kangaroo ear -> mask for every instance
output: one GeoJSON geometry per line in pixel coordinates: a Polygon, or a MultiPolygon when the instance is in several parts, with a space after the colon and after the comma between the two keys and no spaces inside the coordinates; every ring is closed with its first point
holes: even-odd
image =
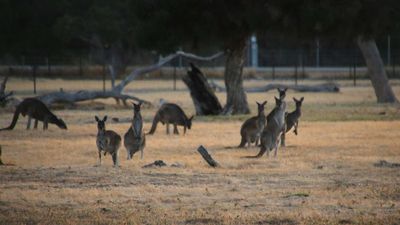
{"type": "Polygon", "coordinates": [[[266,101],[265,101],[261,104],[264,105],[268,102],[266,101]]]}
{"type": "Polygon", "coordinates": [[[98,123],[99,122],[99,118],[96,116],[95,115],[95,119],[98,123]]]}
{"type": "Polygon", "coordinates": [[[293,99],[295,102],[299,102],[298,101],[294,96],[293,99]]]}
{"type": "Polygon", "coordinates": [[[289,89],[287,87],[282,90],[285,92],[289,89]]]}
{"type": "Polygon", "coordinates": [[[189,119],[190,122],[194,117],[194,115],[192,115],[189,119]]]}
{"type": "Polygon", "coordinates": [[[107,116],[108,115],[104,116],[103,121],[105,122],[107,120],[107,116]]]}
{"type": "Polygon", "coordinates": [[[301,97],[300,101],[303,102],[304,98],[305,97],[301,97]]]}
{"type": "Polygon", "coordinates": [[[256,101],[257,105],[260,106],[261,104],[260,103],[256,101]]]}

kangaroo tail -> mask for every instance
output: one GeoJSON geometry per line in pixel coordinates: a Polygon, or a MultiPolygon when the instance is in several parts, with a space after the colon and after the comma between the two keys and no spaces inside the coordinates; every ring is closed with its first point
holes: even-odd
{"type": "Polygon", "coordinates": [[[155,130],[156,132],[157,125],[159,121],[158,114],[156,114],[156,116],[154,118],[151,129],[150,130],[147,134],[150,135],[154,134],[155,130]]]}
{"type": "Polygon", "coordinates": [[[241,158],[261,158],[259,157],[263,156],[267,149],[266,148],[262,146],[259,153],[257,155],[253,156],[245,156],[241,158]]]}
{"type": "Polygon", "coordinates": [[[19,116],[21,110],[19,106],[18,106],[15,111],[14,114],[13,119],[11,123],[8,127],[0,129],[0,131],[7,130],[12,130],[15,126],[19,116]]]}

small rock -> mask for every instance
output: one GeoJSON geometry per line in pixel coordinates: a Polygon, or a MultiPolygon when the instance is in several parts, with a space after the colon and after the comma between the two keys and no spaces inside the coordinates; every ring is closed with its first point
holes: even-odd
{"type": "Polygon", "coordinates": [[[101,208],[101,210],[103,213],[111,211],[111,209],[105,208],[101,208]]]}
{"type": "Polygon", "coordinates": [[[184,166],[184,165],[177,162],[172,164],[171,163],[170,167],[183,168],[184,166]]]}
{"type": "Polygon", "coordinates": [[[167,166],[167,164],[161,160],[157,160],[152,163],[146,165],[141,168],[159,167],[167,166]]]}

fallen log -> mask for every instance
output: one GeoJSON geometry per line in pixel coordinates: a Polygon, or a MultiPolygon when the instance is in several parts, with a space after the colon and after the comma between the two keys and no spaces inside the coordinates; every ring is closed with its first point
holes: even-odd
{"type": "Polygon", "coordinates": [[[126,100],[132,100],[137,102],[141,102],[147,105],[152,105],[151,102],[132,96],[119,93],[115,91],[88,91],[68,92],[61,91],[57,92],[54,92],[39,96],[36,97],[47,105],[51,105],[55,103],[72,103],[89,100],[99,99],[112,98],[119,99],[123,101],[126,106],[126,100]]]}
{"type": "Polygon", "coordinates": [[[201,155],[206,162],[212,167],[220,167],[219,163],[214,160],[205,148],[201,145],[200,145],[197,150],[201,155]]]}
{"type": "MultiPolygon", "coordinates": [[[[300,92],[330,92],[335,93],[340,91],[340,88],[338,84],[331,82],[327,83],[325,83],[314,85],[295,85],[273,84],[269,84],[262,87],[246,88],[245,87],[245,91],[250,93],[259,92],[267,92],[271,90],[275,90],[278,88],[285,88],[300,92]]],[[[210,84],[213,89],[221,92],[226,91],[226,89],[215,82],[211,80],[210,84]]]]}
{"type": "Polygon", "coordinates": [[[207,81],[207,79],[201,71],[197,67],[190,63],[191,69],[187,73],[182,79],[189,89],[190,90],[190,94],[194,104],[196,112],[196,115],[219,115],[222,110],[222,107],[220,103],[213,90],[207,81]]]}
{"type": "Polygon", "coordinates": [[[177,52],[166,57],[161,59],[155,64],[145,67],[135,69],[127,76],[117,85],[113,87],[110,91],[88,91],[84,90],[76,92],[64,92],[62,91],[49,93],[41,96],[37,96],[38,99],[42,100],[45,104],[50,105],[54,103],[71,103],[88,100],[92,100],[102,98],[115,98],[118,104],[121,99],[126,106],[126,100],[132,100],[150,105],[151,103],[142,99],[126,94],[122,94],[124,88],[132,81],[141,75],[158,70],[164,65],[169,62],[178,57],[188,58],[189,59],[203,61],[210,61],[224,54],[220,52],[209,57],[203,57],[181,51],[177,52]]]}

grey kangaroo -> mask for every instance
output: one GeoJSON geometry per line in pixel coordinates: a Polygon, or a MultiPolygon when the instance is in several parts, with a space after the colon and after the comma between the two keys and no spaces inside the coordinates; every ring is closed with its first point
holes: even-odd
{"type": "Polygon", "coordinates": [[[267,156],[269,156],[269,151],[270,151],[275,148],[275,151],[274,156],[276,157],[280,139],[280,137],[285,126],[285,116],[286,104],[284,100],[279,99],[275,97],[276,105],[275,110],[275,114],[267,124],[264,130],[261,135],[260,139],[261,141],[261,145],[260,152],[255,156],[248,156],[245,158],[258,158],[262,156],[265,152],[267,152],[267,156]]]}
{"type": "Polygon", "coordinates": [[[294,101],[296,105],[296,109],[292,112],[290,113],[286,113],[285,120],[286,126],[286,130],[282,134],[281,142],[281,146],[285,146],[285,133],[289,132],[292,128],[293,126],[294,128],[294,132],[296,136],[298,134],[297,127],[298,129],[299,119],[301,116],[301,108],[304,97],[301,97],[299,101],[295,98],[293,98],[294,101]]]}
{"type": "Polygon", "coordinates": [[[51,123],[56,124],[59,128],[64,129],[68,129],[64,121],[53,114],[44,103],[39,100],[35,98],[26,98],[18,105],[15,111],[11,124],[7,127],[0,130],[0,131],[5,130],[12,130],[15,126],[17,122],[20,113],[24,116],[28,115],[27,129],[30,129],[32,117],[34,120],[35,118],[34,127],[36,129],[38,125],[38,121],[43,121],[43,130],[48,129],[48,124],[51,123]]]}
{"type": "Polygon", "coordinates": [[[142,103],[136,104],[133,103],[134,109],[134,114],[131,126],[130,127],[126,133],[124,137],[124,145],[127,151],[127,160],[128,160],[132,159],[133,155],[140,150],[141,152],[141,158],[143,158],[143,150],[145,146],[146,142],[145,135],[143,131],[143,120],[140,112],[141,104],[142,103]]]}
{"type": "MultiPolygon", "coordinates": [[[[279,99],[282,100],[285,98],[286,94],[287,88],[282,88],[284,89],[278,88],[277,89],[279,93],[279,99]]],[[[267,123],[269,122],[274,115],[276,110],[276,108],[274,108],[267,116],[267,123]]]]}
{"type": "Polygon", "coordinates": [[[115,132],[111,130],[106,130],[105,123],[107,119],[107,116],[104,116],[103,120],[100,120],[96,115],[95,118],[96,122],[97,120],[97,125],[98,131],[96,141],[97,146],[98,150],[99,160],[99,165],[101,165],[101,156],[102,152],[104,152],[104,156],[108,153],[112,155],[113,164],[114,166],[118,166],[119,165],[118,160],[118,151],[121,144],[121,137],[115,132]]]}
{"type": "Polygon", "coordinates": [[[240,131],[241,137],[241,142],[239,146],[237,146],[241,148],[245,147],[246,143],[250,148],[250,144],[255,142],[255,145],[258,146],[259,139],[261,134],[264,129],[266,123],[266,119],[264,111],[265,103],[266,105],[267,101],[263,101],[265,102],[261,103],[256,102],[258,107],[258,115],[250,118],[245,121],[242,126],[240,131]]]}
{"type": "Polygon", "coordinates": [[[156,130],[158,122],[161,122],[162,124],[166,124],[166,131],[168,135],[169,133],[169,123],[173,124],[174,128],[174,134],[179,134],[177,127],[177,125],[183,126],[184,128],[184,134],[186,133],[186,129],[191,129],[193,116],[189,118],[185,115],[184,111],[177,105],[172,103],[164,103],[157,112],[153,120],[152,126],[148,134],[153,135],[156,130]]]}

